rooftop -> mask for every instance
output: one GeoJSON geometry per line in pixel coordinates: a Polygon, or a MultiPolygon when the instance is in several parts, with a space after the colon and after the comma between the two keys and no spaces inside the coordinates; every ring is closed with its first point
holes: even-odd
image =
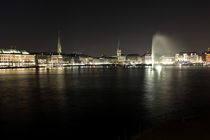
{"type": "Polygon", "coordinates": [[[30,53],[24,50],[8,49],[0,49],[0,54],[28,54],[30,53]]]}
{"type": "Polygon", "coordinates": [[[138,54],[127,54],[127,56],[141,56],[138,54]]]}
{"type": "Polygon", "coordinates": [[[179,52],[181,53],[176,53],[180,55],[186,54],[189,55],[194,54],[195,55],[199,53],[193,52],[179,52]]]}

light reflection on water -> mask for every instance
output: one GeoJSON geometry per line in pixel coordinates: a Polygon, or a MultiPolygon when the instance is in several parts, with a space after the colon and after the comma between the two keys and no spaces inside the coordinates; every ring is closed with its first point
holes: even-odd
{"type": "Polygon", "coordinates": [[[13,128],[43,127],[47,124],[55,123],[55,127],[66,127],[70,130],[69,133],[77,133],[85,131],[102,130],[106,131],[106,136],[120,135],[122,131],[133,131],[128,133],[137,133],[139,129],[138,123],[142,121],[144,126],[149,126],[149,124],[157,123],[165,120],[161,116],[167,115],[169,120],[185,115],[198,113],[210,109],[209,100],[210,102],[210,94],[208,94],[210,80],[210,68],[206,67],[164,67],[159,71],[152,70],[149,66],[149,68],[132,69],[112,68],[74,68],[54,69],[50,70],[44,69],[24,69],[0,70],[0,123],[4,121],[4,127],[13,128]]]}

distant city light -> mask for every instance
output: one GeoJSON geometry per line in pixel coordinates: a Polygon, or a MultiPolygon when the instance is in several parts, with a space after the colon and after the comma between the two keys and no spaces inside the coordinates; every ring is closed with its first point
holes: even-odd
{"type": "MultiPolygon", "coordinates": [[[[161,51],[162,56],[160,56],[160,50],[157,56],[151,52],[147,52],[141,56],[138,54],[126,54],[128,55],[123,54],[120,45],[120,40],[118,43],[116,52],[116,56],[108,56],[94,57],[83,54],[78,53],[70,54],[62,54],[61,42],[60,33],[58,35],[57,53],[37,53],[31,54],[28,52],[23,50],[9,49],[0,49],[0,68],[29,67],[40,67],[51,68],[55,67],[78,66],[119,66],[119,65],[128,67],[145,66],[150,66],[155,65],[155,70],[162,71],[162,66],[167,65],[177,66],[192,65],[210,65],[210,49],[206,52],[201,55],[195,52],[183,52],[177,53],[172,56],[165,56],[164,53],[166,51],[161,51]]],[[[165,38],[156,36],[155,40],[158,41],[166,40],[165,38]]],[[[158,44],[153,42],[153,48],[160,44],[158,44]]],[[[165,48],[168,44],[163,44],[165,48]]],[[[158,48],[152,50],[158,51],[158,48]]]]}

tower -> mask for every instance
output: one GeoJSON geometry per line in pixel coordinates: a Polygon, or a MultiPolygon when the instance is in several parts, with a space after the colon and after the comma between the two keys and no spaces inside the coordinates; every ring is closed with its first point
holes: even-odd
{"type": "Polygon", "coordinates": [[[120,57],[122,52],[121,53],[120,44],[120,40],[118,40],[118,44],[117,53],[117,57],[120,57]]]}
{"type": "Polygon", "coordinates": [[[62,52],[61,43],[60,36],[60,32],[58,32],[58,40],[57,49],[57,53],[60,55],[62,52]]]}

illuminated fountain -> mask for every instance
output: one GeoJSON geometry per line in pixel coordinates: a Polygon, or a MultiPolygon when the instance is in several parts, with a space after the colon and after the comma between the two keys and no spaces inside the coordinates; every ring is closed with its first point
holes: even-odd
{"type": "Polygon", "coordinates": [[[174,52],[173,48],[174,48],[172,44],[170,39],[166,36],[158,33],[154,35],[152,41],[152,63],[153,69],[157,70],[161,70],[160,59],[160,57],[165,56],[170,56],[174,55],[171,53],[174,52]]]}

